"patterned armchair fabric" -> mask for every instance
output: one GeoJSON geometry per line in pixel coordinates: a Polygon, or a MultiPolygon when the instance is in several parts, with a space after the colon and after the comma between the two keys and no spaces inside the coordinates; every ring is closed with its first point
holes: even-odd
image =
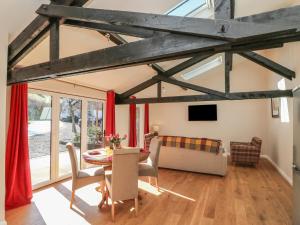
{"type": "Polygon", "coordinates": [[[253,164],[257,164],[259,161],[261,150],[262,141],[259,137],[254,137],[251,142],[232,142],[230,143],[231,159],[233,163],[238,163],[253,164]]]}
{"type": "Polygon", "coordinates": [[[144,151],[149,151],[150,144],[153,137],[155,137],[155,134],[153,133],[147,133],[149,134],[145,134],[144,139],[145,144],[144,145],[144,151]]]}

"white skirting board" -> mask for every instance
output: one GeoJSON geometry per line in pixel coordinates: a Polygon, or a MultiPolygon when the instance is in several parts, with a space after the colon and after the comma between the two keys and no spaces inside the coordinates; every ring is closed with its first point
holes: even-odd
{"type": "Polygon", "coordinates": [[[261,158],[264,158],[268,160],[277,170],[284,179],[292,186],[293,186],[293,179],[286,175],[286,173],[280,168],[278,166],[268,155],[261,155],[261,158]]]}

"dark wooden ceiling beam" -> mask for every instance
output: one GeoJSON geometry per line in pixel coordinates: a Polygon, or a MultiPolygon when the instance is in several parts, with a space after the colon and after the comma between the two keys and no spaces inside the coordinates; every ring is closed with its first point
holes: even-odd
{"type": "Polygon", "coordinates": [[[50,33],[50,42],[49,47],[50,57],[50,61],[58,60],[59,59],[60,49],[59,43],[60,41],[60,24],[58,19],[54,19],[56,20],[51,22],[50,33]]]}
{"type": "MultiPolygon", "coordinates": [[[[8,64],[9,68],[14,66],[20,61],[34,48],[40,43],[42,42],[47,35],[50,28],[50,21],[48,17],[38,15],[8,46],[8,64]]],[[[83,6],[88,0],[57,0],[51,2],[51,5],[57,4],[70,5],[79,6],[83,6]]]]}
{"type": "Polygon", "coordinates": [[[224,59],[225,57],[225,71],[224,69],[225,73],[225,93],[228,94],[230,93],[230,72],[232,68],[233,58],[233,54],[229,52],[225,52],[224,59]]]}
{"type": "MultiPolygon", "coordinates": [[[[202,55],[194,56],[194,57],[183,62],[164,72],[162,75],[165,77],[171,77],[180,72],[204,60],[213,55],[211,54],[205,54],[207,55],[202,55]]],[[[124,99],[128,98],[133,95],[157,83],[158,81],[157,77],[155,75],[154,77],[148,80],[147,80],[140,84],[130,89],[119,95],[120,98],[124,99]]]]}
{"type": "Polygon", "coordinates": [[[157,84],[157,98],[161,98],[162,96],[162,83],[160,80],[157,84]]]}
{"type": "Polygon", "coordinates": [[[269,24],[280,24],[286,26],[294,26],[300,28],[300,7],[299,5],[297,6],[290,7],[286,8],[283,8],[267,12],[257,14],[238,18],[236,18],[237,21],[254,23],[269,24]]]}
{"type": "MultiPolygon", "coordinates": [[[[129,104],[133,103],[137,104],[154,103],[174,103],[179,102],[210,101],[216,101],[227,100],[227,99],[220,97],[212,95],[206,95],[197,95],[175,96],[170,97],[154,98],[148,98],[126,99],[118,99],[115,104],[129,104]]],[[[293,91],[291,90],[274,90],[270,91],[266,91],[246,92],[237,92],[231,93],[227,96],[232,100],[258,99],[276,98],[281,97],[292,97],[293,95],[293,91]]]]}
{"type": "Polygon", "coordinates": [[[292,78],[295,78],[295,72],[273,61],[269,60],[269,59],[254,52],[241,52],[243,53],[239,53],[239,55],[264,67],[290,80],[292,80],[292,78]]]}
{"type": "Polygon", "coordinates": [[[37,13],[46,16],[63,18],[68,19],[72,19],[89,22],[105,22],[118,25],[125,25],[167,32],[172,32],[182,34],[199,36],[231,41],[236,40],[250,40],[254,38],[256,39],[262,37],[264,38],[276,35],[295,32],[296,28],[277,25],[278,24],[272,25],[259,24],[230,20],[217,20],[198,18],[182,17],[163,15],[132,12],[112,10],[94,9],[88,8],[52,5],[47,5],[43,4],[37,11],[37,13]]]}
{"type": "Polygon", "coordinates": [[[233,19],[234,17],[235,4],[234,0],[214,0],[214,11],[215,19],[233,19]]]}
{"type": "Polygon", "coordinates": [[[11,71],[8,77],[8,84],[41,80],[55,77],[77,75],[75,74],[107,70],[138,65],[147,64],[159,61],[189,57],[194,54],[200,52],[204,54],[210,53],[214,53],[217,47],[220,52],[225,48],[230,47],[222,41],[217,41],[219,43],[216,47],[216,40],[211,43],[210,39],[204,40],[203,38],[199,39],[198,37],[170,34],[163,37],[156,37],[142,40],[122,45],[99,50],[74,56],[63,58],[59,60],[39,64],[11,71]]]}
{"type": "Polygon", "coordinates": [[[128,26],[121,26],[110,24],[98,23],[92,22],[88,22],[72,20],[69,19],[64,22],[64,25],[92,30],[100,31],[105,32],[119,34],[127,35],[136,37],[145,38],[153,37],[156,32],[147,29],[139,28],[135,28],[128,26]]]}
{"type": "MultiPolygon", "coordinates": [[[[172,34],[168,34],[163,37],[159,36],[125,44],[118,46],[69,57],[58,60],[54,62],[48,62],[35,65],[12,71],[8,74],[8,84],[33,81],[42,80],[59,76],[69,76],[84,73],[126,67],[136,65],[149,64],[153,65],[152,63],[174,59],[185,58],[193,56],[197,54],[203,54],[204,56],[226,51],[242,51],[249,50],[239,45],[233,46],[229,43],[224,41],[198,37],[172,34]]],[[[255,48],[255,44],[251,44],[251,48],[255,48]]],[[[260,43],[257,46],[261,48],[260,43]]]]}
{"type": "MultiPolygon", "coordinates": [[[[216,19],[234,19],[235,1],[233,0],[214,0],[215,12],[214,10],[215,18],[216,19]]],[[[224,62],[225,67],[224,72],[225,70],[225,92],[226,94],[230,93],[230,71],[232,70],[233,58],[233,53],[229,52],[225,52],[224,59],[225,57],[225,64],[224,62]]]]}
{"type": "Polygon", "coordinates": [[[184,87],[189,89],[211,95],[216,96],[227,99],[230,99],[224,95],[226,94],[215,90],[214,90],[204,87],[196,85],[190,83],[184,82],[166,77],[162,75],[159,75],[155,77],[157,79],[164,82],[178,86],[184,87]]]}
{"type": "MultiPolygon", "coordinates": [[[[99,33],[108,38],[114,43],[117,45],[129,44],[128,43],[124,38],[123,38],[119,35],[115,33],[100,31],[99,32],[99,33]]],[[[158,65],[158,64],[153,63],[148,65],[149,66],[158,73],[163,73],[165,72],[163,68],[158,65]]],[[[153,34],[155,33],[154,31],[153,34]]]]}
{"type": "MultiPolygon", "coordinates": [[[[113,42],[117,45],[127,44],[128,42],[123,38],[119,35],[115,33],[111,33],[107,32],[99,31],[99,33],[107,37],[113,42]]],[[[163,74],[165,71],[162,67],[155,63],[151,63],[153,64],[148,64],[149,68],[150,67],[159,74],[163,74]]],[[[152,32],[151,30],[152,34],[151,36],[152,36],[157,32],[152,32]]],[[[183,90],[187,90],[186,88],[182,88],[183,90]]],[[[69,23],[66,20],[65,24],[69,23]]],[[[77,22],[79,21],[75,21],[73,22],[77,22]]],[[[96,24],[98,23],[94,23],[92,24],[96,24]]],[[[150,30],[146,30],[144,31],[148,31],[150,30]]],[[[144,38],[146,37],[148,36],[144,36],[144,38]]],[[[129,28],[131,27],[126,27],[129,28]]]]}

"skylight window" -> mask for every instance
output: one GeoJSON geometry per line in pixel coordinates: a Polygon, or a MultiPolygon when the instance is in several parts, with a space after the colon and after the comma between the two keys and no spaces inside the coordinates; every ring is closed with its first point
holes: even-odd
{"type": "Polygon", "coordinates": [[[202,7],[202,6],[206,5],[207,1],[205,0],[184,0],[166,13],[167,15],[178,16],[187,16],[191,14],[202,7]]]}
{"type": "MultiPolygon", "coordinates": [[[[185,16],[195,17],[206,18],[210,18],[213,16],[212,1],[210,0],[184,0],[178,4],[173,8],[166,13],[167,15],[176,16],[180,16],[187,17],[185,16]]],[[[189,72],[182,75],[181,76],[184,80],[188,80],[193,78],[210,70],[220,65],[222,65],[222,57],[217,57],[217,58],[189,72]]]]}
{"type": "Polygon", "coordinates": [[[220,56],[215,59],[193,70],[182,75],[181,76],[184,80],[188,80],[198,76],[212,69],[221,65],[222,65],[222,57],[220,56]]]}

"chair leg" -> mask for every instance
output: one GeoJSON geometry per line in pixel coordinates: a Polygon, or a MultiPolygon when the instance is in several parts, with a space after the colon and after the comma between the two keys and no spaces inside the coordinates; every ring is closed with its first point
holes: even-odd
{"type": "Polygon", "coordinates": [[[72,208],[73,203],[75,196],[75,190],[73,190],[72,193],[70,203],[70,208],[72,208]]]}
{"type": "Polygon", "coordinates": [[[151,178],[152,177],[148,176],[148,182],[151,186],[151,178]]]}
{"type": "Polygon", "coordinates": [[[111,212],[112,220],[114,223],[115,219],[115,203],[112,199],[111,212]]]}
{"type": "Polygon", "coordinates": [[[107,187],[106,185],[105,195],[106,201],[106,205],[108,205],[109,192],[107,187]]]}
{"type": "Polygon", "coordinates": [[[159,191],[158,181],[158,177],[155,177],[155,184],[158,191],[159,191]]]}
{"type": "Polygon", "coordinates": [[[135,200],[135,214],[137,217],[138,211],[138,197],[136,197],[135,200]]]}

